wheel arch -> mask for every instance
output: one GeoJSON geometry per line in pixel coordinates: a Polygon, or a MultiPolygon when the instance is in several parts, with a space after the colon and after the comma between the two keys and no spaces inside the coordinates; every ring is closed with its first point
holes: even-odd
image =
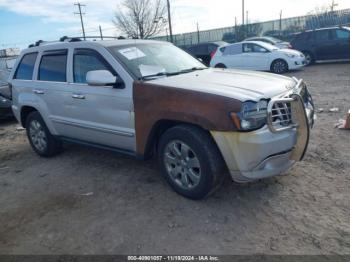
{"type": "Polygon", "coordinates": [[[215,66],[215,68],[227,68],[227,66],[223,63],[217,63],[215,66]]]}
{"type": "Polygon", "coordinates": [[[215,142],[214,138],[213,138],[208,130],[201,126],[197,124],[192,123],[183,121],[168,119],[161,119],[154,123],[148,136],[147,139],[144,155],[144,158],[147,159],[151,158],[153,156],[157,149],[159,140],[162,135],[168,130],[173,127],[180,125],[187,125],[196,127],[201,129],[208,133],[213,140],[215,142]]]}
{"type": "Polygon", "coordinates": [[[35,112],[39,112],[40,111],[36,108],[32,106],[22,106],[20,113],[20,119],[22,127],[26,128],[26,122],[27,118],[29,115],[31,113],[37,111],[35,112]]]}

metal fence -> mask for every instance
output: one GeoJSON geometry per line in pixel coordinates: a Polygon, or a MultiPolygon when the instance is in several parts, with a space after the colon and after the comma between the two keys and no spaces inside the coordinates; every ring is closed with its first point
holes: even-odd
{"type": "MultiPolygon", "coordinates": [[[[315,29],[325,27],[343,25],[350,25],[350,9],[336,11],[323,13],[315,15],[309,15],[275,20],[257,23],[253,23],[242,26],[242,25],[209,30],[203,31],[180,34],[173,35],[174,44],[178,46],[188,46],[202,42],[219,41],[221,40],[229,42],[233,42],[240,41],[247,37],[261,35],[274,36],[286,40],[290,40],[295,33],[305,30],[315,29]]],[[[169,36],[152,37],[152,39],[164,41],[169,41],[169,36]]]]}

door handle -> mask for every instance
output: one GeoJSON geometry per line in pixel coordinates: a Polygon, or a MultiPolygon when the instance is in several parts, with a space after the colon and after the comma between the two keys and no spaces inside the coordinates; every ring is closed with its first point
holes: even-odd
{"type": "Polygon", "coordinates": [[[34,89],[33,92],[36,94],[43,94],[46,93],[42,90],[38,89],[34,89]]]}
{"type": "Polygon", "coordinates": [[[73,93],[72,98],[77,99],[85,99],[85,96],[81,94],[74,94],[73,93]]]}

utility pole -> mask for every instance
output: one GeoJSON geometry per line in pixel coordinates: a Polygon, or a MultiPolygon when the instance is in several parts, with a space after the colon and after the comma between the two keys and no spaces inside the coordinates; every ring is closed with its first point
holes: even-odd
{"type": "Polygon", "coordinates": [[[200,39],[199,25],[197,21],[197,40],[199,45],[200,39]]]}
{"type": "Polygon", "coordinates": [[[99,28],[100,36],[101,40],[103,40],[103,36],[101,26],[99,24],[99,28]]]}
{"type": "Polygon", "coordinates": [[[168,16],[169,29],[170,37],[170,42],[174,43],[173,42],[173,37],[172,28],[171,17],[170,4],[170,0],[167,0],[167,4],[168,16]]]}
{"type": "Polygon", "coordinates": [[[332,3],[330,7],[331,8],[331,12],[333,12],[335,7],[338,6],[338,3],[335,3],[335,0],[332,0],[332,3]]]}
{"type": "Polygon", "coordinates": [[[74,4],[74,5],[78,6],[79,12],[80,13],[73,13],[75,14],[79,14],[80,16],[81,23],[83,35],[84,40],[86,40],[84,25],[82,15],[86,14],[84,13],[82,13],[81,8],[83,6],[87,6],[82,4],[81,5],[79,2],[74,4]]]}
{"type": "Polygon", "coordinates": [[[282,9],[280,12],[279,27],[279,36],[281,36],[282,32],[281,34],[282,30],[282,9]]]}
{"type": "Polygon", "coordinates": [[[245,10],[244,3],[245,5],[244,1],[246,0],[242,0],[242,26],[244,26],[245,20],[244,21],[245,10]]]}
{"type": "Polygon", "coordinates": [[[244,39],[246,34],[245,33],[245,29],[244,22],[245,24],[244,17],[245,12],[244,3],[245,5],[244,1],[246,0],[242,0],[242,27],[243,39],[244,39]]]}
{"type": "Polygon", "coordinates": [[[246,14],[246,27],[245,25],[246,29],[246,35],[244,36],[248,36],[249,32],[249,24],[248,26],[249,22],[248,17],[249,13],[247,9],[246,14]]]}

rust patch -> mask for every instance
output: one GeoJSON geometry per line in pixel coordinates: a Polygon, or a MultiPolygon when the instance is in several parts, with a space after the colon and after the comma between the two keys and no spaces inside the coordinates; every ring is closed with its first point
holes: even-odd
{"type": "Polygon", "coordinates": [[[201,92],[183,89],[157,85],[136,81],[133,87],[133,95],[135,115],[135,122],[137,149],[137,154],[144,155],[146,149],[146,145],[153,126],[160,120],[171,120],[184,122],[198,125],[207,130],[224,131],[233,131],[237,130],[229,115],[230,112],[238,112],[241,107],[241,102],[232,98],[201,92]]]}

